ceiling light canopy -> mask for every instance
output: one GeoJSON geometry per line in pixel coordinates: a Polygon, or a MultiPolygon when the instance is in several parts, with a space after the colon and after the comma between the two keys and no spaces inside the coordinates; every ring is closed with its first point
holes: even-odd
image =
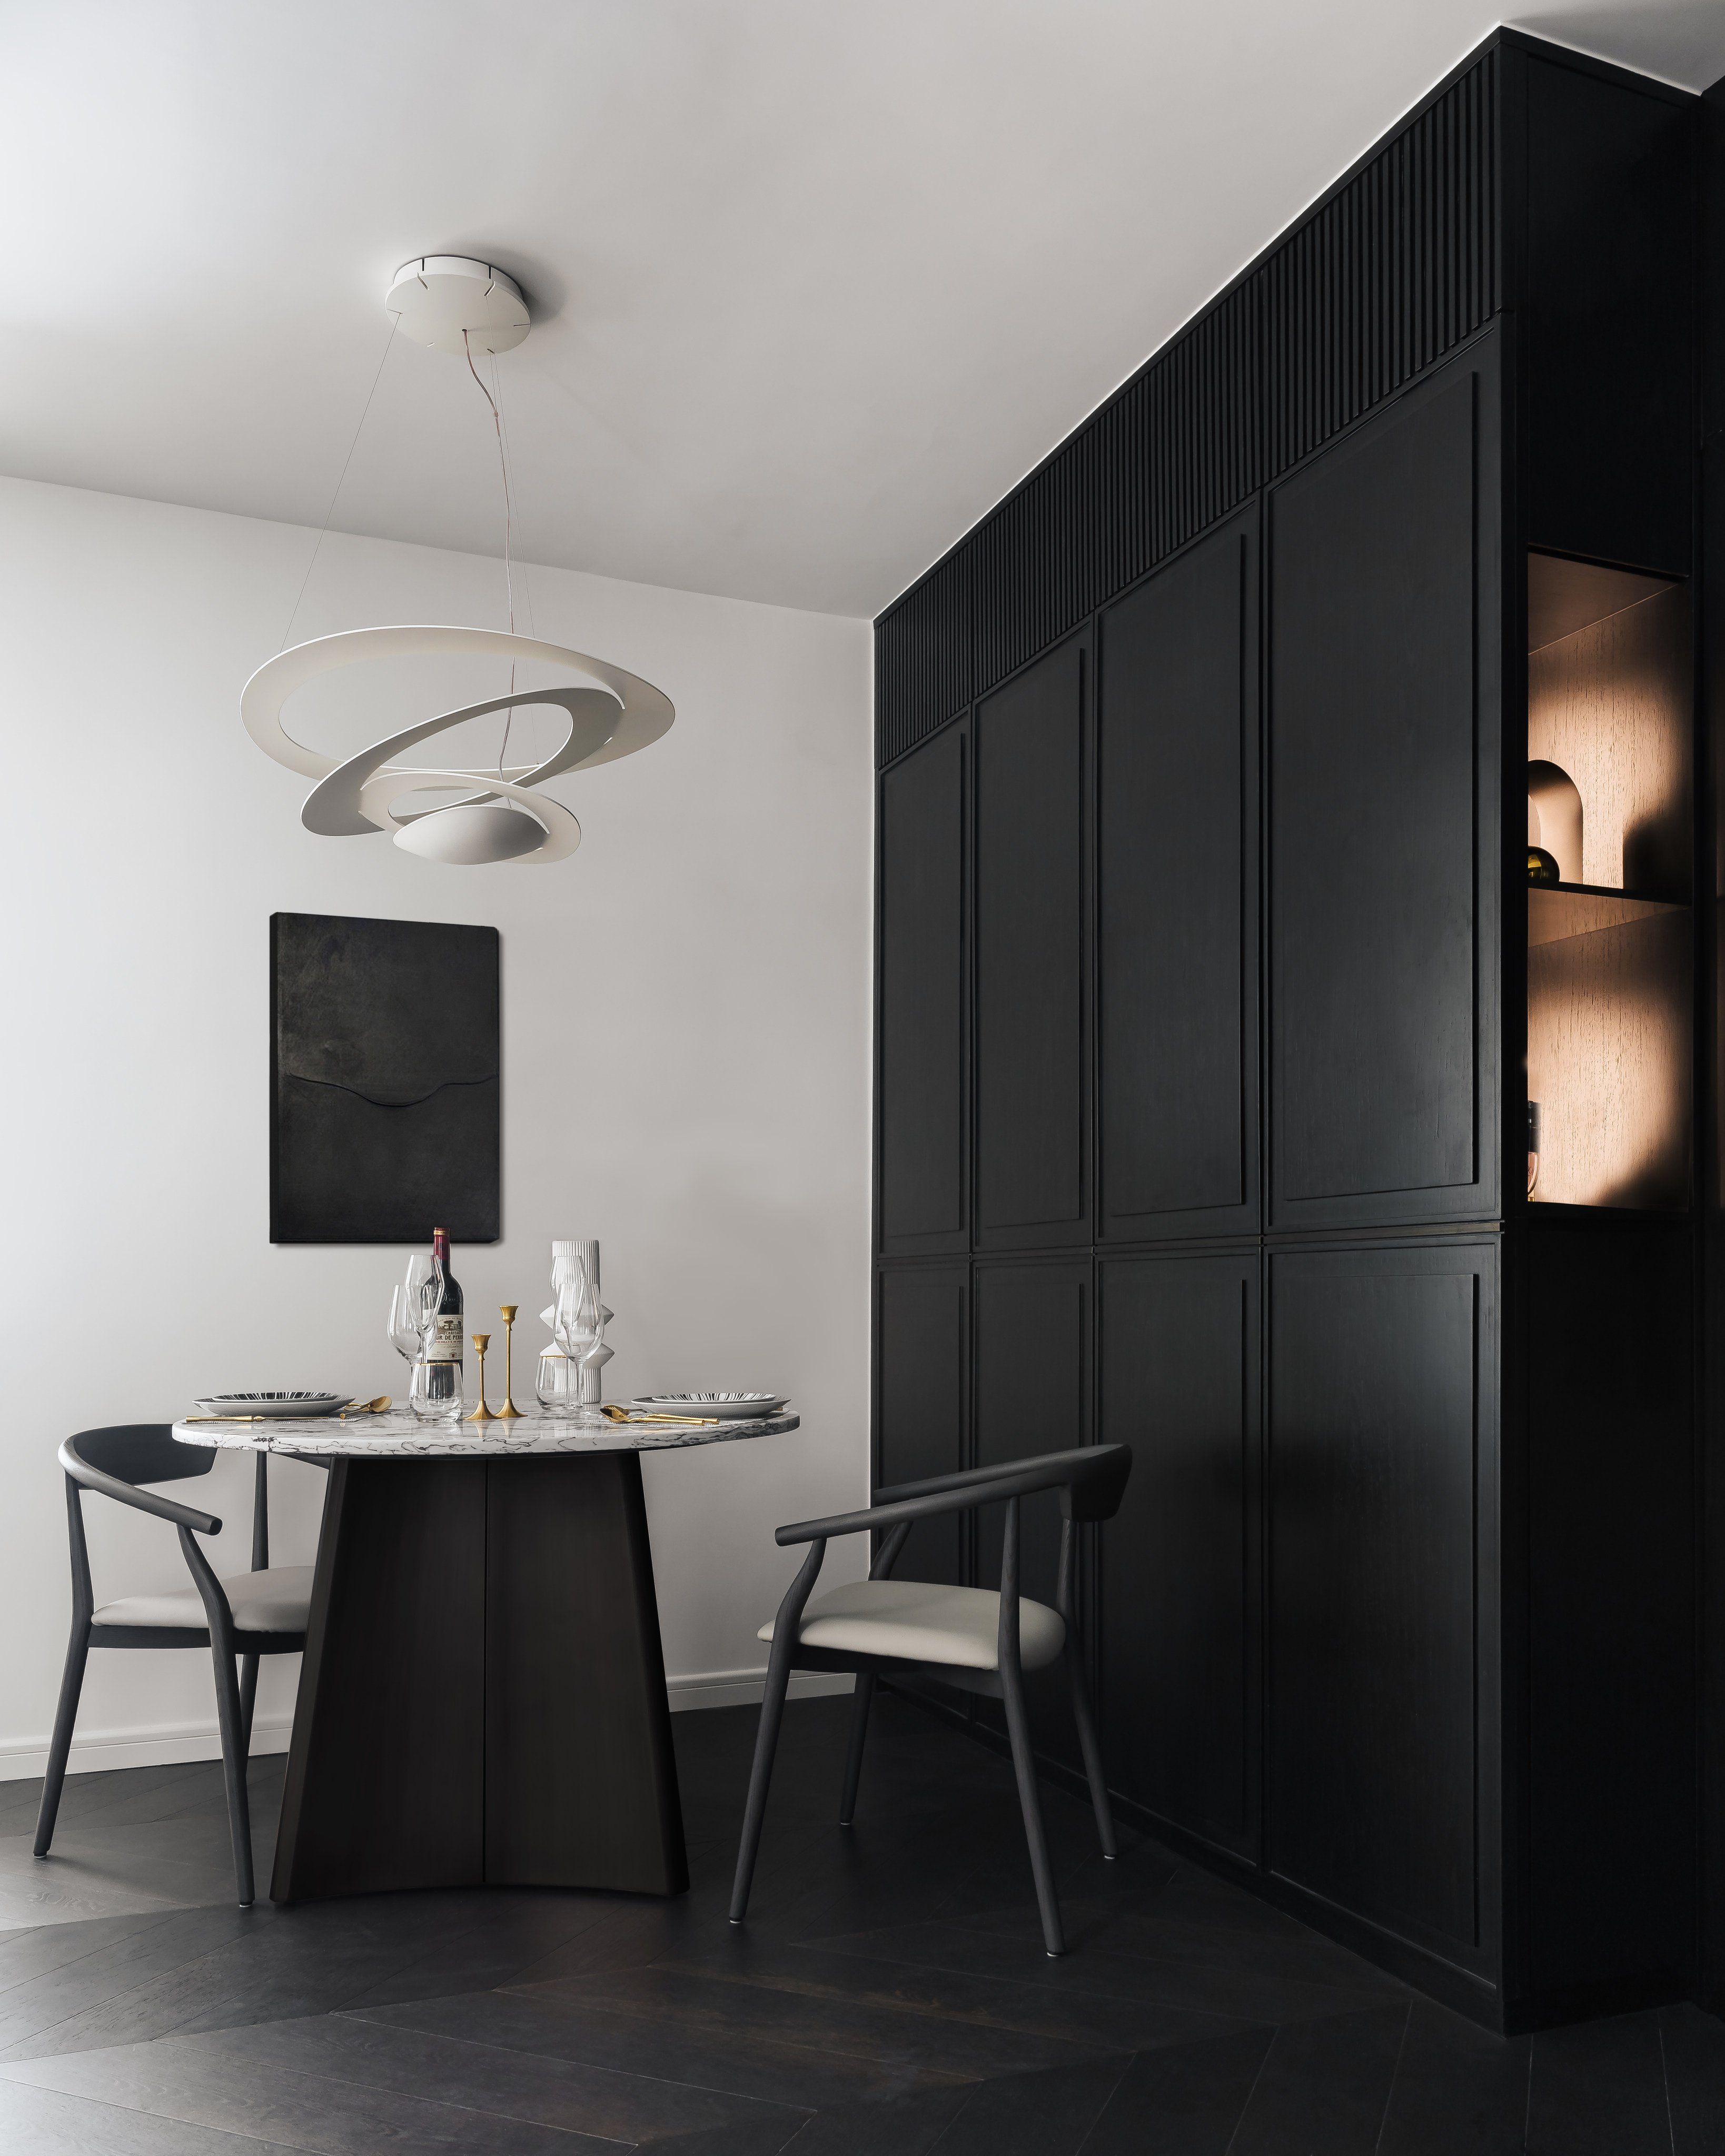
{"type": "Polygon", "coordinates": [[[471,352],[493,355],[511,350],[526,340],[531,321],[521,290],[508,275],[494,266],[458,256],[425,256],[408,261],[397,271],[385,300],[386,311],[396,317],[400,329],[414,341],[459,357],[471,352]]]}
{"type": "Polygon", "coordinates": [[[371,835],[388,830],[403,850],[445,865],[545,864],[567,857],[580,844],[580,824],[562,803],[530,790],[538,783],[629,754],[660,737],[675,717],[670,701],[642,678],[587,654],[515,634],[509,469],[499,406],[474,366],[475,353],[492,356],[521,344],[531,325],[521,290],[500,270],[466,258],[427,255],[402,266],[385,301],[396,326],[427,346],[462,357],[491,408],[503,480],[509,630],[449,625],[387,625],[348,631],[287,647],[254,673],[241,695],[241,719],[254,742],[277,762],[316,781],[300,812],[305,829],[325,836],[371,835]],[[443,711],[340,760],[297,740],[282,725],[282,707],[310,680],[362,660],[454,654],[487,654],[510,663],[508,693],[443,711]],[[405,751],[467,721],[503,713],[505,741],[495,767],[435,768],[392,761],[405,751]],[[536,763],[506,766],[503,760],[513,712],[529,706],[551,706],[564,715],[567,727],[552,755],[536,763]],[[523,660],[547,664],[573,678],[548,687],[516,690],[515,669],[523,660]],[[462,799],[428,808],[402,805],[413,797],[472,789],[462,799]]]}

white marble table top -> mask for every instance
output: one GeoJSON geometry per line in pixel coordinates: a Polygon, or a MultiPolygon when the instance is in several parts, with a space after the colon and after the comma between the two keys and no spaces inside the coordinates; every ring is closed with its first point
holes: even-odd
{"type": "Polygon", "coordinates": [[[199,1420],[173,1424],[175,1440],[188,1444],[290,1454],[362,1456],[449,1456],[624,1451],[685,1448],[787,1433],[800,1426],[798,1414],[785,1412],[767,1418],[721,1421],[700,1426],[577,1421],[526,1414],[515,1422],[424,1422],[404,1409],[354,1417],[281,1419],[260,1422],[199,1420]]]}

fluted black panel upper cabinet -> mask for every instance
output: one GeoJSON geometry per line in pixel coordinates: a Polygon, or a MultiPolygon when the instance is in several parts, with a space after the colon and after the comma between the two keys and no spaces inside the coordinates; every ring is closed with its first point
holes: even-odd
{"type": "Polygon", "coordinates": [[[965,1250],[968,1237],[965,1132],[966,1055],[964,1000],[966,742],[963,728],[952,728],[919,750],[884,776],[880,797],[880,883],[879,978],[880,1230],[883,1250],[907,1252],[965,1250]]]}
{"type": "Polygon", "coordinates": [[[1457,361],[1313,460],[1268,497],[1271,1226],[1356,1224],[1480,1215],[1496,1208],[1495,1131],[1485,1091],[1496,1072],[1479,939],[1496,919],[1496,494],[1481,481],[1481,451],[1495,455],[1495,380],[1489,351],[1457,361]]]}
{"type": "MultiPolygon", "coordinates": [[[[967,1463],[965,1442],[969,1284],[968,1266],[919,1266],[885,1273],[879,1281],[876,1326],[877,1484],[890,1485],[960,1471],[967,1463]]],[[[896,1576],[958,1584],[963,1580],[962,1527],[956,1516],[917,1522],[896,1568],[896,1576]]]]}
{"type": "Polygon", "coordinates": [[[1269,1259],[1268,1651],[1271,1670],[1267,1857],[1276,1874],[1466,1968],[1483,1965],[1478,1887],[1495,1859],[1481,1793],[1480,1726],[1497,1641],[1481,1632],[1478,1595],[1496,1583],[1496,1436],[1481,1380],[1494,1367],[1496,1245],[1455,1241],[1442,1248],[1274,1253],[1269,1259]]]}
{"type": "Polygon", "coordinates": [[[1111,1239],[1250,1231],[1257,1228],[1257,513],[1251,510],[1180,557],[1101,618],[1098,662],[1098,864],[1101,1233],[1111,1239]]]}
{"type": "MultiPolygon", "coordinates": [[[[1068,1448],[1087,1441],[1091,1269],[1087,1258],[990,1262],[976,1265],[976,1455],[979,1466],[1068,1448]]],[[[1046,1494],[1023,1501],[1021,1510],[1021,1585],[1025,1594],[1051,1605],[1055,1594],[1061,1518],[1057,1496],[1046,1494]]],[[[1078,1760],[1075,1732],[1059,1671],[1034,1675],[1026,1682],[1029,1703],[1039,1751],[1070,1765],[1078,1760]]],[[[977,1581],[985,1587],[998,1587],[1004,1508],[995,1505],[977,1516],[977,1581]]],[[[1004,1727],[998,1702],[978,1699],[978,1717],[995,1727],[1004,1727]]]]}
{"type": "Polygon", "coordinates": [[[1101,1707],[1110,1784],[1153,1815],[1239,1856],[1255,1857],[1259,1839],[1260,1253],[1249,1251],[1106,1259],[1100,1265],[1100,1440],[1130,1444],[1135,1463],[1119,1515],[1103,1527],[1101,1589],[1101,1707]]]}
{"type": "MultiPolygon", "coordinates": [[[[877,1471],[882,1479],[1119,1438],[1136,1460],[1118,1518],[1086,1537],[1081,1597],[1109,1779],[1122,1815],[1497,2030],[1514,2030],[1704,1993],[1725,2010],[1725,81],[1704,99],[1500,29],[983,518],[876,625],[880,865],[877,1471]],[[1712,1880],[1712,1937],[1697,1942],[1698,1867],[1712,1880]]],[[[999,1516],[920,1560],[983,1585],[998,1576],[999,1516]]],[[[1047,1770],[1081,1791],[1064,1700],[1040,1686],[1032,1722],[1047,1770]]],[[[1028,1591],[1053,1592],[1056,1513],[1027,1517],[1028,1591]]]]}
{"type": "Polygon", "coordinates": [[[1074,639],[1026,670],[978,708],[976,717],[977,1240],[980,1249],[1053,1245],[1089,1240],[1087,1071],[1087,755],[1083,643],[1074,639]]]}

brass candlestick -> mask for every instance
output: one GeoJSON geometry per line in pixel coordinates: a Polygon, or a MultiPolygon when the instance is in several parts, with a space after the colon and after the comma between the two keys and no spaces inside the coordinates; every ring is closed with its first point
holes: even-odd
{"type": "Polygon", "coordinates": [[[521,1413],[512,1402],[512,1323],[519,1306],[500,1306],[500,1312],[504,1321],[506,1333],[506,1400],[498,1413],[498,1419],[520,1419],[521,1413]]]}
{"type": "Polygon", "coordinates": [[[480,1402],[476,1408],[465,1419],[474,1422],[498,1419],[486,1404],[485,1382],[485,1358],[490,1337],[490,1333],[475,1333],[471,1337],[478,1354],[480,1367],[480,1402]]]}

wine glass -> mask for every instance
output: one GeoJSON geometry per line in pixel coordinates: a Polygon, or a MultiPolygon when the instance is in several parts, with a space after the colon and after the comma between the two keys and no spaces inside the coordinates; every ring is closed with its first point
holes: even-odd
{"type": "Polygon", "coordinates": [[[419,1291],[398,1284],[393,1290],[388,1330],[391,1343],[411,1367],[420,1353],[423,1338],[423,1300],[419,1291]]]}

